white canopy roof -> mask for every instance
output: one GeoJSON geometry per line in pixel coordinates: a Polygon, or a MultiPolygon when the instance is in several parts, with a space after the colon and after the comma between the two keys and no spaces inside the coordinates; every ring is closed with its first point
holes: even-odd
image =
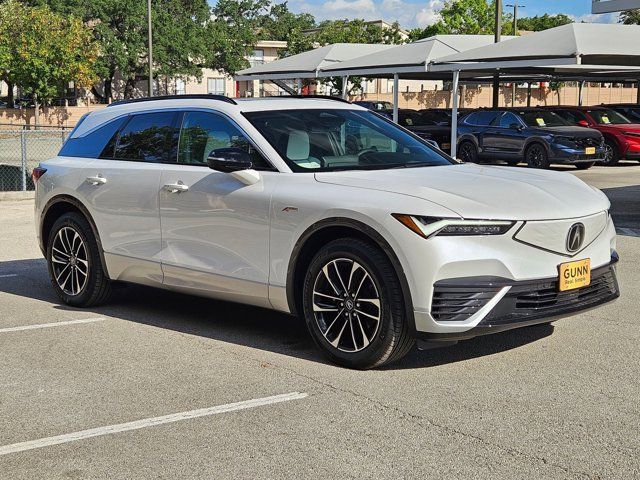
{"type": "MultiPolygon", "coordinates": [[[[494,37],[490,35],[436,35],[412,43],[394,46],[384,50],[348,60],[322,68],[321,75],[332,76],[356,75],[360,76],[421,73],[426,72],[428,64],[438,58],[465,51],[479,46],[488,45],[494,42],[494,37]]],[[[507,40],[513,37],[502,37],[507,40]]],[[[402,78],[408,78],[406,74],[402,78]]]]}
{"type": "Polygon", "coordinates": [[[239,71],[235,76],[235,80],[274,79],[315,78],[321,69],[343,61],[393,48],[393,45],[348,43],[338,43],[325,46],[295,55],[239,71]]]}
{"type": "MultiPolygon", "coordinates": [[[[433,72],[459,70],[531,68],[566,65],[592,65],[594,71],[606,66],[640,66],[640,26],[634,25],[574,23],[515,38],[496,44],[476,48],[436,59],[429,70],[433,72]]],[[[588,66],[580,69],[589,70],[588,66]]]]}

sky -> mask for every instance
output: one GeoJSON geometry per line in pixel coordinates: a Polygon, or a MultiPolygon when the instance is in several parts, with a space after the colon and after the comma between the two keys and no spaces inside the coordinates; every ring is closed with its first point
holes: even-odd
{"type": "MultiPolygon", "coordinates": [[[[289,9],[297,13],[305,12],[313,14],[317,20],[351,18],[363,18],[367,20],[382,19],[392,22],[397,19],[403,28],[425,27],[437,20],[437,12],[442,6],[445,0],[288,0],[289,9]]],[[[517,3],[526,7],[519,10],[519,16],[533,16],[538,15],[564,13],[569,15],[577,21],[583,21],[593,23],[612,23],[617,21],[618,14],[591,15],[591,0],[521,0],[517,3]]],[[[514,2],[507,0],[503,0],[505,4],[514,2]]]]}

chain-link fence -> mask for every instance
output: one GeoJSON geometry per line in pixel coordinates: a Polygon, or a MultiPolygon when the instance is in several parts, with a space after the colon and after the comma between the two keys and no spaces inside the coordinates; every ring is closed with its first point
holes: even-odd
{"type": "Polygon", "coordinates": [[[47,129],[29,130],[25,129],[17,130],[0,130],[0,191],[16,191],[33,190],[34,186],[31,177],[32,171],[39,163],[56,155],[69,134],[71,130],[55,129],[47,129]]]}

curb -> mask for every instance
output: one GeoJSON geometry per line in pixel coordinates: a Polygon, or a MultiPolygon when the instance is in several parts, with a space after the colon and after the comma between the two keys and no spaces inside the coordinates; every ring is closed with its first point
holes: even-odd
{"type": "Polygon", "coordinates": [[[5,201],[26,200],[33,200],[35,197],[35,191],[13,191],[9,192],[0,192],[0,201],[5,201]]]}

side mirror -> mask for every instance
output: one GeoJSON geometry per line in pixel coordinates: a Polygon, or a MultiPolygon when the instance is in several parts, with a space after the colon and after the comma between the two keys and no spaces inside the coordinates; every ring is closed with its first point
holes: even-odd
{"type": "Polygon", "coordinates": [[[242,149],[235,147],[215,149],[210,154],[207,160],[208,166],[212,169],[220,172],[227,173],[246,185],[252,185],[259,182],[261,177],[259,172],[253,169],[253,163],[248,152],[242,149]]]}
{"type": "Polygon", "coordinates": [[[210,153],[207,161],[209,168],[220,172],[229,173],[252,169],[253,165],[249,153],[242,149],[235,147],[231,147],[229,148],[222,148],[214,150],[210,153]]]}
{"type": "Polygon", "coordinates": [[[509,127],[511,129],[518,130],[518,131],[522,130],[522,126],[520,124],[516,123],[511,123],[509,127]]]}
{"type": "Polygon", "coordinates": [[[587,127],[589,127],[589,123],[585,120],[579,120],[577,124],[580,126],[587,127]]]}

